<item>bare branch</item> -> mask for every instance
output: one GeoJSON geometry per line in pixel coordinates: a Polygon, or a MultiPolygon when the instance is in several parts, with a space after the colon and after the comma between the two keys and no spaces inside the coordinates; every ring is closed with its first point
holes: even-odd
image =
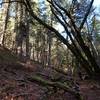
{"type": "MultiPolygon", "coordinates": [[[[58,4],[54,1],[55,5],[60,9],[63,11],[65,11],[63,12],[67,15],[71,22],[73,27],[74,27],[74,28],[77,33],[78,29],[77,26],[76,26],[74,21],[70,13],[64,8],[58,4]]],[[[51,1],[51,3],[52,3],[52,2],[51,1]]]]}
{"type": "Polygon", "coordinates": [[[83,29],[84,23],[85,23],[88,16],[92,7],[94,0],[92,0],[90,4],[86,14],[85,15],[83,20],[79,28],[81,32],[82,27],[83,29]]]}
{"type": "Polygon", "coordinates": [[[38,21],[39,23],[43,25],[50,30],[55,33],[58,38],[71,49],[73,48],[71,46],[66,39],[54,28],[50,26],[44,22],[34,14],[34,13],[28,0],[26,0],[27,4],[29,9],[27,9],[32,17],[38,21]]]}

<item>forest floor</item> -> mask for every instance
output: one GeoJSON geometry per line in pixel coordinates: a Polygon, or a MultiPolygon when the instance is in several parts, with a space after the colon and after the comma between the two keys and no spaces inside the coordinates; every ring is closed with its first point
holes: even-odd
{"type": "MultiPolygon", "coordinates": [[[[48,75],[53,74],[50,72],[50,68],[48,71],[48,68],[43,69],[41,65],[36,63],[33,63],[30,61],[25,62],[25,63],[18,60],[16,56],[12,55],[9,50],[5,49],[0,47],[0,100],[76,100],[73,95],[69,94],[70,93],[65,92],[62,90],[57,91],[56,93],[48,94],[47,93],[48,90],[47,87],[39,86],[37,83],[28,81],[27,78],[27,76],[33,76],[40,72],[41,72],[47,75],[48,73],[48,75]]],[[[80,91],[84,99],[85,100],[100,100],[100,84],[95,81],[86,80],[84,81],[79,81],[79,83],[80,91]]]]}

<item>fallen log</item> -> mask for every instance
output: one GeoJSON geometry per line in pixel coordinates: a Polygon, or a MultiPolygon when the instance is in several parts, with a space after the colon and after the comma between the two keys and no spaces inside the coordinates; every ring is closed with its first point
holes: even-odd
{"type": "Polygon", "coordinates": [[[51,68],[59,73],[63,74],[64,75],[69,75],[61,69],[55,68],[56,67],[51,67],[51,68]]]}
{"type": "Polygon", "coordinates": [[[61,89],[65,91],[65,92],[69,92],[70,94],[74,95],[77,100],[83,100],[81,94],[80,96],[80,92],[75,90],[76,89],[71,88],[65,84],[60,82],[53,82],[49,80],[46,80],[38,76],[30,76],[32,77],[28,76],[26,77],[28,81],[32,82],[36,82],[38,84],[46,87],[47,86],[48,86],[61,89]]]}

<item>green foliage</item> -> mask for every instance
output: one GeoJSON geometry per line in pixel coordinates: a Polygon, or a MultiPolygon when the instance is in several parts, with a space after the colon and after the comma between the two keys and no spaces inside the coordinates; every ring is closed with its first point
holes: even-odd
{"type": "Polygon", "coordinates": [[[96,41],[100,41],[100,34],[96,34],[96,41]]]}

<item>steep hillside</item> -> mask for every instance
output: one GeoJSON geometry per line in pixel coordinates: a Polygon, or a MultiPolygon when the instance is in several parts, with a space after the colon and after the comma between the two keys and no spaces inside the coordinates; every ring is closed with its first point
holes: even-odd
{"type": "Polygon", "coordinates": [[[79,87],[80,85],[80,91],[84,98],[84,100],[100,100],[100,88],[98,84],[98,88],[95,84],[96,83],[91,83],[90,81],[82,82],[78,85],[79,84],[74,83],[71,77],[63,75],[60,73],[55,71],[50,68],[43,68],[43,66],[35,63],[30,60],[26,61],[27,62],[22,62],[22,60],[18,58],[15,54],[11,53],[11,51],[6,48],[0,47],[0,100],[79,100],[81,99],[76,99],[75,96],[76,91],[79,91],[79,87]],[[86,92],[87,90],[88,92],[88,93],[86,92]],[[58,87],[60,88],[57,88],[58,87]]]}
{"type": "MultiPolygon", "coordinates": [[[[62,75],[61,75],[55,71],[49,68],[43,68],[42,65],[35,63],[30,60],[25,61],[27,62],[22,62],[22,60],[20,59],[14,54],[9,50],[7,48],[1,47],[0,48],[0,100],[33,100],[43,100],[49,97],[47,96],[50,96],[52,98],[54,98],[49,95],[53,95],[51,94],[54,93],[55,89],[53,89],[53,86],[58,87],[56,86],[60,86],[60,88],[69,88],[67,87],[61,83],[60,85],[59,83],[59,74],[61,79],[62,75]],[[48,87],[50,84],[50,88],[48,87]],[[56,80],[57,82],[57,83],[55,82],[56,80]],[[57,80],[54,79],[56,78],[57,80]]],[[[74,100],[74,96],[72,95],[73,96],[68,96],[68,98],[73,98],[73,100],[74,100]]],[[[63,98],[67,97],[66,96],[64,93],[63,98]]],[[[59,100],[61,98],[63,97],[59,97],[59,100]]],[[[59,92],[56,94],[59,95],[59,92]]],[[[71,93],[67,94],[68,95],[71,93]]],[[[53,99],[55,100],[55,98],[53,99]]],[[[66,100],[65,98],[64,100],[66,100]]],[[[61,93],[62,95],[62,92],[61,93]]]]}
{"type": "Polygon", "coordinates": [[[40,91],[42,94],[41,90],[40,86],[39,86],[36,84],[32,82],[27,82],[26,77],[27,76],[34,75],[34,66],[36,67],[37,65],[30,65],[28,61],[28,63],[24,63],[14,54],[8,49],[0,46],[0,100],[13,100],[11,99],[16,100],[39,100],[40,96],[40,91]],[[31,67],[31,71],[30,69],[31,67]]]}

